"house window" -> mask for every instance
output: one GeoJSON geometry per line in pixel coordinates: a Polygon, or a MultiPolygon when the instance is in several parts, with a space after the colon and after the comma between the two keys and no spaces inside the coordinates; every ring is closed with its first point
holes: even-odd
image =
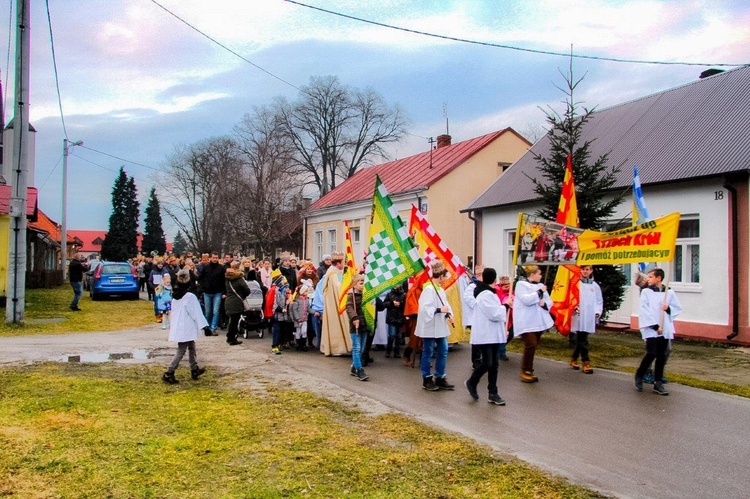
{"type": "Polygon", "coordinates": [[[329,251],[329,253],[333,253],[333,252],[337,251],[337,233],[335,229],[328,231],[329,251]]]}
{"type": "Polygon", "coordinates": [[[498,162],[497,164],[499,173],[501,174],[505,172],[511,165],[511,163],[505,162],[498,162]]]}
{"type": "Polygon", "coordinates": [[[507,265],[507,273],[511,274],[515,266],[515,263],[513,259],[516,241],[516,230],[506,230],[506,243],[507,265]]]}
{"type": "Polygon", "coordinates": [[[315,257],[315,262],[319,262],[322,261],[323,249],[323,231],[316,231],[314,237],[314,243],[315,247],[314,251],[315,257]]]}
{"type": "Polygon", "coordinates": [[[698,218],[693,218],[685,217],[680,221],[678,231],[675,251],[673,273],[672,279],[674,282],[691,283],[700,283],[700,226],[698,218]]]}
{"type": "Polygon", "coordinates": [[[352,244],[352,248],[354,259],[357,264],[361,263],[360,260],[362,259],[361,244],[360,232],[360,228],[350,228],[350,233],[352,244]]]}

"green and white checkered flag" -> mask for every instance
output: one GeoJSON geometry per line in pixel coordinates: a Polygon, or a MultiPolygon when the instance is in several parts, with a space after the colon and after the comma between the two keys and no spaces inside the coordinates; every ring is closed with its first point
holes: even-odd
{"type": "MultiPolygon", "coordinates": [[[[370,230],[370,238],[365,265],[365,283],[363,295],[363,303],[367,304],[383,293],[398,285],[411,276],[425,268],[422,260],[403,222],[394,207],[385,187],[376,175],[376,185],[373,201],[373,209],[370,230]]],[[[367,307],[366,312],[372,312],[371,307],[367,307]]],[[[370,314],[366,313],[370,324],[370,314]]]]}

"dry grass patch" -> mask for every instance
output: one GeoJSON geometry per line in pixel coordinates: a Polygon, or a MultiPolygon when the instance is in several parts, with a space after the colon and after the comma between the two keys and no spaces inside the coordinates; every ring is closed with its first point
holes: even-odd
{"type": "Polygon", "coordinates": [[[307,393],[271,388],[264,392],[231,390],[227,379],[210,372],[202,380],[168,387],[159,382],[160,369],[149,366],[39,364],[0,372],[0,494],[26,497],[287,497],[596,497],[595,493],[545,474],[517,460],[494,455],[491,450],[459,436],[446,434],[399,415],[367,416],[307,393]]]}
{"type": "Polygon", "coordinates": [[[13,336],[33,334],[58,334],[79,332],[113,331],[140,327],[154,322],[153,303],[142,300],[108,299],[101,301],[92,301],[86,291],[79,304],[82,312],[75,312],[68,309],[73,295],[70,285],[66,285],[52,289],[28,289],[26,296],[26,310],[25,314],[26,324],[20,325],[0,323],[0,336],[13,336]],[[35,320],[54,320],[50,323],[36,323],[35,320]]]}

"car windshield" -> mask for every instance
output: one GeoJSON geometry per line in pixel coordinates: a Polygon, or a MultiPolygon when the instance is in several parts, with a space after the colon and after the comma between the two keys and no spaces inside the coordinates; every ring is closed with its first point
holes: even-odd
{"type": "Polygon", "coordinates": [[[101,273],[102,275],[123,274],[131,274],[131,267],[127,264],[107,264],[103,265],[101,273]]]}

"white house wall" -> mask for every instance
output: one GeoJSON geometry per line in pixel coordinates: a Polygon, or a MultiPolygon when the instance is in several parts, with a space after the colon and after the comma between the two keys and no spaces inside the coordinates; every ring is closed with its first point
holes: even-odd
{"type": "MultiPolygon", "coordinates": [[[[728,192],[723,188],[721,178],[667,185],[643,187],[644,197],[651,219],[677,211],[684,216],[697,216],[700,221],[700,284],[673,284],[683,306],[680,321],[708,324],[725,325],[729,324],[729,293],[727,261],[729,250],[728,192]]],[[[540,204],[527,204],[520,207],[495,208],[484,210],[482,215],[481,252],[482,265],[495,267],[500,274],[511,274],[507,256],[510,249],[507,239],[508,230],[515,230],[519,211],[533,213],[539,208],[540,204]]],[[[629,191],[612,220],[631,219],[631,195],[629,191]]],[[[626,301],[629,305],[631,316],[638,316],[637,288],[631,285],[631,295],[626,301]]],[[[670,265],[661,265],[667,272],[670,265]]]]}

